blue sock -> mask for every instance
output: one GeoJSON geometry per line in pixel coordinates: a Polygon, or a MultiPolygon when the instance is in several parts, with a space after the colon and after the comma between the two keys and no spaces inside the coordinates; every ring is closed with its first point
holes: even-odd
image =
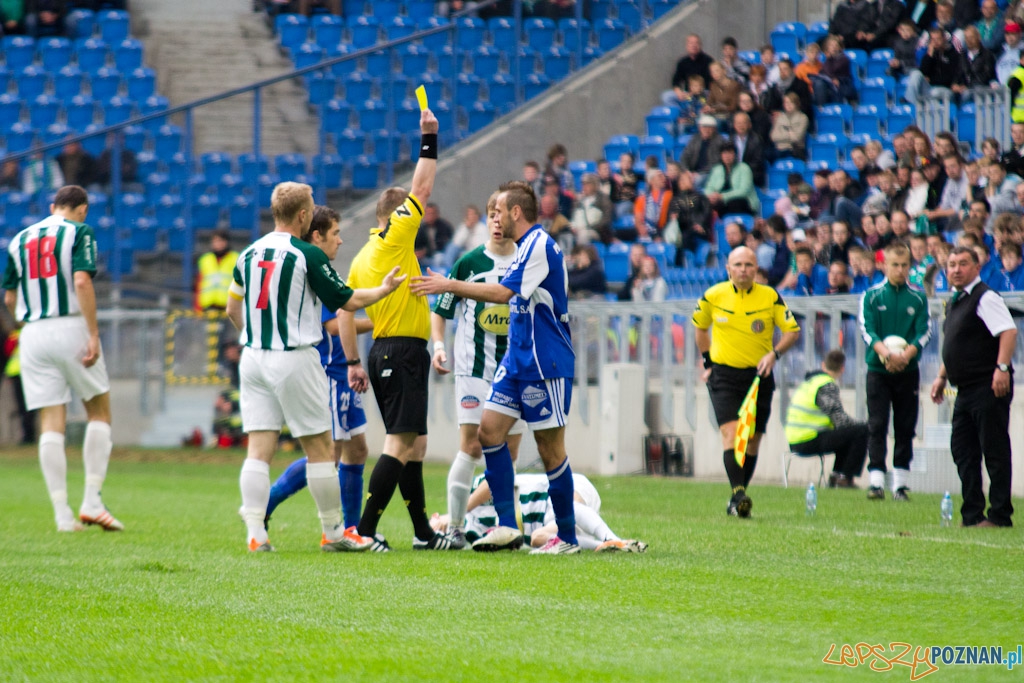
{"type": "Polygon", "coordinates": [[[302,490],[307,485],[306,474],[306,467],[307,459],[303,457],[289,465],[289,466],[272,485],[266,514],[268,518],[280,504],[296,493],[302,490]]]}
{"type": "Polygon", "coordinates": [[[364,482],[363,478],[364,464],[348,464],[340,463],[339,468],[339,478],[341,490],[341,500],[345,527],[357,526],[360,520],[364,482]]]}
{"type": "Polygon", "coordinates": [[[571,469],[567,458],[559,466],[547,473],[549,484],[548,494],[555,514],[559,540],[568,543],[577,543],[574,507],[574,488],[571,469]]]}
{"type": "Polygon", "coordinates": [[[514,492],[514,472],[510,452],[506,442],[498,446],[487,447],[483,449],[486,465],[485,476],[491,491],[492,498],[498,517],[499,525],[514,528],[518,528],[515,511],[514,492]]]}

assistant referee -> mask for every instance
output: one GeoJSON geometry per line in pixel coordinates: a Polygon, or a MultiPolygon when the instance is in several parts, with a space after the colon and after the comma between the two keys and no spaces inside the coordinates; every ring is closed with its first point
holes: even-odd
{"type": "MultiPolygon", "coordinates": [[[[365,309],[373,324],[374,342],[364,371],[358,353],[353,316],[342,311],[339,320],[342,344],[349,364],[348,378],[351,389],[362,392],[371,384],[386,430],[383,452],[369,478],[367,499],[358,528],[360,535],[375,537],[374,551],[390,550],[385,538],[376,534],[379,520],[398,486],[405,501],[415,532],[414,549],[447,549],[451,543],[446,536],[434,532],[427,519],[422,469],[426,446],[428,394],[428,382],[431,359],[426,347],[430,334],[430,314],[427,299],[412,294],[406,282],[387,299],[365,309]]],[[[412,181],[411,192],[399,187],[389,188],[381,194],[376,207],[377,227],[371,230],[369,239],[352,262],[348,280],[351,287],[360,282],[379,282],[383,274],[398,265],[402,273],[412,276],[422,275],[413,249],[426,204],[432,191],[436,170],[438,121],[429,109],[422,112],[420,154],[412,181]]]]}
{"type": "Polygon", "coordinates": [[[775,385],[772,372],[776,361],[798,340],[800,328],[780,295],[771,287],[755,283],[757,261],[754,252],[746,247],[738,247],[729,254],[727,269],[730,280],[714,285],[705,291],[692,317],[696,329],[695,340],[704,360],[705,376],[711,400],[720,429],[724,452],[723,461],[733,491],[727,510],[730,515],[749,518],[752,502],[746,491],[755,469],[760,441],[768,422],[775,385]],[[747,446],[745,463],[742,467],[735,461],[734,445],[739,409],[757,375],[762,377],[758,394],[755,432],[747,446]],[[783,334],[773,347],[774,333],[777,327],[783,334]]]}

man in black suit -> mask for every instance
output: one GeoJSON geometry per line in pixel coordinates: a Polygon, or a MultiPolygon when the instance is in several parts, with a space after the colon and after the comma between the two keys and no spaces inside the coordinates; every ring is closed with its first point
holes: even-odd
{"type": "Polygon", "coordinates": [[[766,174],[764,154],[764,143],[752,129],[752,124],[747,112],[737,112],[733,117],[733,141],[736,147],[738,160],[748,165],[752,171],[754,184],[759,187],[764,187],[766,178],[766,174]]]}
{"type": "Polygon", "coordinates": [[[905,5],[899,0],[876,0],[874,26],[868,31],[861,31],[856,37],[874,49],[888,48],[892,46],[892,41],[896,35],[897,26],[904,15],[905,5]]]}

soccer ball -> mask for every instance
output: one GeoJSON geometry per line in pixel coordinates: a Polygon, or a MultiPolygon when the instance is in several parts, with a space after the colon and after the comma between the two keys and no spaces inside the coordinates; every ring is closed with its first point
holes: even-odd
{"type": "Polygon", "coordinates": [[[890,335],[883,339],[883,343],[891,352],[898,353],[902,352],[908,345],[905,339],[897,335],[890,335]]]}

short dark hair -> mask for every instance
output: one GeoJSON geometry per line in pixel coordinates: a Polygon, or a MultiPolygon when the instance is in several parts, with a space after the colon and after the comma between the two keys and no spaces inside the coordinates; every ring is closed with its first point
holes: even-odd
{"type": "Polygon", "coordinates": [[[60,188],[56,194],[53,203],[56,208],[62,208],[75,209],[82,205],[88,205],[89,201],[87,191],[79,185],[67,185],[60,188]]]}
{"type": "Polygon", "coordinates": [[[798,256],[802,255],[814,260],[814,254],[813,250],[809,247],[805,246],[799,246],[794,251],[794,258],[798,256]]]}
{"type": "Polygon", "coordinates": [[[844,352],[840,349],[832,349],[826,355],[824,361],[825,368],[831,372],[837,372],[843,369],[845,366],[846,357],[844,352]]]}
{"type": "Polygon", "coordinates": [[[339,221],[340,216],[337,211],[327,206],[321,205],[315,205],[309,231],[303,238],[304,241],[312,243],[312,237],[313,233],[320,233],[321,239],[325,239],[327,234],[331,227],[332,223],[339,221]]]}
{"type": "Polygon", "coordinates": [[[737,42],[735,38],[731,36],[726,36],[722,42],[722,46],[729,46],[735,48],[737,47],[737,42]]]}
{"type": "Polygon", "coordinates": [[[979,203],[985,205],[986,212],[990,212],[990,206],[988,200],[984,197],[975,197],[969,202],[969,206],[979,203]]]}
{"type": "Polygon", "coordinates": [[[785,234],[788,229],[785,219],[777,214],[774,214],[767,219],[767,223],[773,231],[779,234],[785,234]]]}
{"type": "Polygon", "coordinates": [[[536,196],[532,189],[510,184],[511,186],[507,189],[502,188],[502,192],[506,193],[506,208],[510,211],[517,206],[521,208],[525,220],[532,224],[536,222],[538,213],[536,196]]]}
{"type": "Polygon", "coordinates": [[[1020,245],[1015,242],[1009,241],[1002,244],[999,249],[999,254],[1001,257],[1010,252],[1020,258],[1022,254],[1020,245]]]}
{"type": "Polygon", "coordinates": [[[956,246],[951,250],[950,256],[960,255],[965,254],[969,255],[971,261],[975,264],[981,264],[977,254],[973,248],[962,246],[956,246]]]}

